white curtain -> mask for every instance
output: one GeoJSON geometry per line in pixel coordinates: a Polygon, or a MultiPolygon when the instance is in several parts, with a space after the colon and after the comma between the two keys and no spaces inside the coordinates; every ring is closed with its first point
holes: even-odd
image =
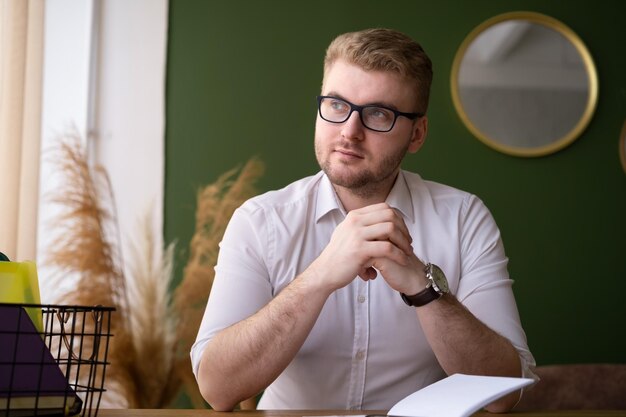
{"type": "Polygon", "coordinates": [[[44,0],[0,0],[0,251],[17,261],[36,260],[36,247],[40,152],[44,6],[44,0]]]}

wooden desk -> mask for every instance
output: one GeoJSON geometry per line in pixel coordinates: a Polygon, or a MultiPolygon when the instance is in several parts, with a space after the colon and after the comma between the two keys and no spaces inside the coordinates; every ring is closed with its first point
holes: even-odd
{"type": "MultiPolygon", "coordinates": [[[[385,412],[367,411],[321,410],[280,410],[250,411],[216,412],[212,410],[180,409],[128,409],[100,409],[97,416],[100,417],[288,417],[319,416],[340,415],[344,416],[370,414],[385,414],[385,412]]],[[[617,410],[589,411],[585,410],[565,411],[559,410],[555,411],[512,412],[508,414],[518,417],[616,417],[626,417],[626,410],[617,410]]],[[[472,415],[476,417],[496,417],[504,415],[485,412],[479,412],[472,415]]]]}

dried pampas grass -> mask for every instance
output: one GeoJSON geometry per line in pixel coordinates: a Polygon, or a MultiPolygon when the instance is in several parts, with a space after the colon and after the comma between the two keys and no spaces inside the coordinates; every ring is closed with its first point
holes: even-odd
{"type": "Polygon", "coordinates": [[[152,233],[150,217],[146,217],[138,240],[134,244],[129,276],[124,275],[123,260],[119,244],[119,233],[110,183],[103,167],[90,167],[79,133],[70,131],[59,138],[49,154],[58,171],[60,184],[48,198],[59,208],[59,214],[53,217],[54,239],[44,262],[59,272],[53,277],[65,289],[57,297],[56,303],[86,306],[102,305],[116,307],[111,319],[111,333],[115,336],[110,339],[105,384],[107,389],[102,398],[101,406],[108,408],[159,408],[168,405],[180,386],[174,374],[176,315],[172,314],[169,292],[172,274],[173,244],[164,250],[158,247],[152,233]]]}
{"type": "Polygon", "coordinates": [[[55,235],[47,254],[46,263],[58,267],[62,272],[74,271],[90,279],[79,279],[74,290],[66,293],[63,298],[77,302],[87,300],[102,305],[114,305],[124,310],[127,306],[124,277],[120,264],[115,260],[119,258],[118,248],[112,243],[111,235],[116,233],[116,222],[111,189],[108,177],[101,167],[90,168],[78,132],[72,131],[66,135],[57,148],[53,148],[48,155],[57,168],[61,177],[60,184],[49,197],[49,201],[57,205],[59,212],[54,218],[52,224],[55,235]]]}
{"type": "Polygon", "coordinates": [[[129,259],[130,267],[130,275],[127,281],[128,297],[130,304],[128,311],[131,338],[137,361],[132,368],[133,377],[136,387],[136,402],[143,408],[162,408],[168,405],[178,390],[179,385],[175,379],[174,357],[176,344],[175,333],[177,318],[173,311],[169,292],[173,274],[173,259],[175,244],[171,242],[164,251],[157,245],[153,232],[152,217],[148,211],[140,227],[139,239],[132,247],[132,255],[129,259]]]}
{"type": "Polygon", "coordinates": [[[264,171],[264,164],[257,158],[252,158],[240,169],[233,169],[220,176],[216,182],[199,190],[197,194],[197,202],[195,231],[190,244],[190,256],[184,271],[183,280],[174,292],[174,304],[180,315],[180,320],[177,335],[179,341],[177,370],[187,393],[196,408],[204,408],[204,403],[193,374],[189,357],[189,352],[197,334],[214,278],[214,270],[221,240],[227,225],[235,209],[248,199],[256,194],[255,183],[264,171]]]}
{"type": "Polygon", "coordinates": [[[111,331],[114,336],[110,341],[105,385],[107,389],[102,398],[102,408],[162,408],[168,406],[183,386],[196,408],[206,407],[191,371],[189,352],[197,333],[212,284],[219,243],[232,214],[244,201],[256,194],[254,184],[264,171],[264,164],[254,157],[240,169],[234,169],[224,174],[214,183],[200,189],[197,196],[196,227],[190,246],[190,256],[181,282],[171,297],[169,292],[173,271],[174,244],[170,244],[165,250],[159,247],[153,233],[151,217],[147,214],[130,252],[128,277],[124,275],[124,262],[119,244],[120,236],[111,186],[104,168],[90,166],[79,133],[71,131],[58,138],[58,145],[49,154],[61,177],[60,184],[48,198],[59,207],[59,214],[52,219],[55,236],[44,262],[59,272],[54,278],[65,289],[57,298],[57,303],[86,306],[104,305],[117,308],[111,320],[111,331]]]}
{"type": "Polygon", "coordinates": [[[58,139],[58,145],[50,150],[51,161],[57,169],[60,185],[54,189],[48,199],[60,209],[52,224],[55,235],[44,262],[59,272],[53,276],[59,286],[67,289],[57,295],[57,303],[84,306],[114,306],[116,310],[111,320],[111,331],[115,336],[110,342],[108,356],[111,363],[107,370],[107,391],[103,397],[103,403],[121,407],[134,406],[135,388],[127,368],[134,362],[131,336],[127,319],[128,302],[125,281],[118,248],[115,244],[117,234],[116,219],[110,183],[106,173],[101,167],[90,168],[80,136],[74,129],[58,139]],[[71,280],[70,286],[66,280],[71,280]]]}

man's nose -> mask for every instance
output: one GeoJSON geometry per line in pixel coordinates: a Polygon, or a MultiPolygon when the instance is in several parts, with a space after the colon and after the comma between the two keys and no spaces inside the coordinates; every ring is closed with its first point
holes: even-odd
{"type": "Polygon", "coordinates": [[[364,132],[365,127],[363,125],[358,111],[353,110],[348,119],[344,123],[342,127],[342,136],[348,139],[357,140],[362,140],[364,132]]]}

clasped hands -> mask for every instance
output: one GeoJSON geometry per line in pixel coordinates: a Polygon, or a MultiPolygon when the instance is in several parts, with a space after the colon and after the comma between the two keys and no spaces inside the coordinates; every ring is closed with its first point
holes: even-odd
{"type": "Polygon", "coordinates": [[[380,203],[350,211],[343,222],[337,226],[328,245],[311,265],[316,275],[331,292],[348,284],[358,275],[363,280],[376,279],[378,269],[390,286],[397,291],[412,295],[425,288],[427,281],[424,271],[425,266],[413,252],[412,239],[401,215],[386,203],[380,203]]]}

